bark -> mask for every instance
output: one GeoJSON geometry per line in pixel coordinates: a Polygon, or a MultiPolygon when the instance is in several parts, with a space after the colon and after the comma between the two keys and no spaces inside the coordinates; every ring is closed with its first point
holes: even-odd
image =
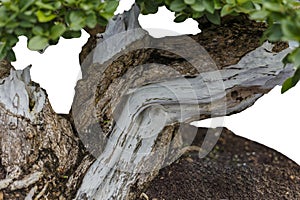
{"type": "MultiPolygon", "coordinates": [[[[284,68],[281,60],[292,49],[288,48],[278,53],[272,51],[274,45],[267,42],[242,57],[237,64],[221,68],[215,64],[208,53],[195,41],[185,36],[169,37],[158,39],[153,38],[139,26],[137,19],[139,12],[135,6],[131,11],[115,17],[109,24],[105,33],[100,35],[97,45],[84,62],[82,66],[83,78],[77,85],[76,94],[72,108],[75,124],[82,140],[86,146],[97,158],[86,174],[76,196],[76,199],[135,199],[140,191],[144,189],[146,184],[155,177],[160,169],[176,160],[192,142],[192,137],[183,139],[183,135],[191,130],[184,123],[207,118],[229,115],[243,110],[250,106],[260,97],[293,73],[292,66],[284,68]]],[[[203,143],[201,156],[205,156],[213,147],[217,139],[210,140],[213,133],[207,132],[207,140],[203,143]]]]}
{"type": "MultiPolygon", "coordinates": [[[[0,74],[0,116],[1,170],[7,175],[0,178],[0,188],[6,196],[17,199],[17,196],[8,196],[18,189],[28,200],[50,194],[53,199],[69,199],[77,193],[75,199],[135,199],[139,194],[156,175],[161,168],[173,162],[188,149],[197,131],[186,125],[191,121],[237,113],[252,105],[255,101],[294,72],[291,66],[283,67],[281,60],[291,49],[287,48],[279,52],[272,52],[273,44],[267,43],[241,56],[238,63],[224,67],[216,64],[207,51],[194,40],[186,36],[169,37],[158,39],[152,38],[137,22],[139,11],[136,6],[130,11],[116,17],[110,21],[105,33],[97,36],[97,41],[91,42],[96,47],[88,54],[83,54],[86,59],[82,60],[82,68],[83,78],[78,83],[70,117],[54,113],[47,98],[46,92],[30,80],[30,67],[22,71],[16,71],[6,62],[1,63],[0,74]],[[85,149],[97,159],[95,162],[85,149]],[[56,187],[56,182],[60,182],[60,188],[56,187]],[[190,137],[184,137],[188,131],[190,137]]],[[[201,148],[201,157],[205,156],[212,148],[217,141],[216,132],[211,129],[201,148]]]]}
{"type": "Polygon", "coordinates": [[[1,172],[1,176],[5,173],[5,177],[1,177],[0,189],[5,191],[4,199],[9,199],[26,198],[27,193],[29,199],[30,194],[40,194],[45,193],[45,188],[50,193],[56,191],[56,196],[49,196],[56,199],[68,197],[69,193],[61,191],[55,188],[60,186],[61,179],[66,179],[77,165],[78,160],[81,155],[79,144],[79,139],[75,135],[69,119],[55,113],[51,107],[45,91],[37,84],[31,81],[30,74],[30,66],[23,70],[14,70],[11,65],[4,61],[1,63],[0,106],[0,114],[1,172]],[[18,190],[22,191],[23,195],[18,194],[18,190]]]}

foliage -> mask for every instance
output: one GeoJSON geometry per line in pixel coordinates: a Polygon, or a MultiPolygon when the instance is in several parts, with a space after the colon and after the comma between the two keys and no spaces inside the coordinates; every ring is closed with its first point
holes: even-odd
{"type": "MultiPolygon", "coordinates": [[[[217,24],[221,24],[221,18],[227,15],[231,15],[236,16],[240,14],[247,14],[252,19],[258,21],[263,21],[268,24],[268,28],[263,37],[262,40],[268,40],[273,42],[278,41],[296,41],[300,44],[300,3],[294,0],[157,0],[136,0],[140,6],[143,14],[156,13],[159,6],[165,5],[171,11],[175,12],[175,22],[180,22],[184,21],[188,18],[192,18],[197,19],[205,16],[211,23],[217,24]]],[[[296,71],[293,77],[286,80],[282,88],[282,93],[295,86],[300,79],[300,48],[296,48],[293,52],[288,55],[284,60],[285,64],[290,63],[294,64],[296,71]]]]}
{"type": "Polygon", "coordinates": [[[118,5],[118,0],[66,0],[0,0],[0,60],[6,57],[7,58],[12,61],[16,60],[15,55],[12,49],[18,41],[18,36],[26,36],[28,39],[28,48],[32,50],[44,50],[47,46],[57,44],[60,38],[60,37],[69,38],[76,38],[81,36],[81,30],[86,27],[93,28],[98,24],[105,26],[107,22],[112,16],[118,5]]]}
{"type": "MultiPolygon", "coordinates": [[[[274,0],[270,1],[263,1],[263,4],[255,12],[251,13],[250,17],[255,20],[266,21],[268,25],[268,29],[264,35],[264,39],[268,39],[270,41],[296,41],[300,44],[300,3],[293,0],[274,0]]],[[[291,77],[284,82],[282,89],[282,94],[288,90],[296,85],[300,79],[300,46],[291,53],[286,56],[283,61],[286,64],[293,63],[296,70],[293,77],[291,77]]]]}
{"type": "MultiPolygon", "coordinates": [[[[55,1],[51,0],[0,0],[0,60],[6,57],[13,62],[16,58],[12,49],[18,41],[18,37],[24,34],[28,39],[28,48],[32,50],[43,50],[49,45],[54,45],[58,43],[60,37],[69,38],[73,38],[80,37],[82,28],[94,28],[97,24],[106,25],[107,21],[111,18],[118,5],[118,0],[59,0],[55,1]]],[[[170,10],[175,12],[175,22],[181,22],[189,18],[197,19],[203,17],[207,18],[212,23],[217,24],[221,24],[221,18],[227,15],[231,15],[236,16],[240,14],[247,14],[251,19],[268,23],[268,28],[263,37],[263,40],[267,39],[271,41],[296,41],[300,43],[300,3],[294,0],[135,0],[141,9],[143,14],[157,13],[159,6],[165,6],[170,10]]],[[[298,47],[284,59],[284,63],[293,63],[296,69],[294,76],[288,79],[284,84],[282,88],[282,92],[286,91],[297,84],[300,79],[300,47],[298,47]]]]}

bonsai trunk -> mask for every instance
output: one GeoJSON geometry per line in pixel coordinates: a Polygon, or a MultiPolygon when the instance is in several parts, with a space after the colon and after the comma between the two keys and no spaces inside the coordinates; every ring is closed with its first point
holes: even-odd
{"type": "MultiPolygon", "coordinates": [[[[116,17],[110,21],[104,34],[98,34],[95,48],[86,56],[82,63],[83,78],[78,82],[72,110],[69,116],[58,115],[52,111],[45,92],[30,80],[29,69],[17,72],[6,65],[1,66],[5,72],[0,71],[0,109],[1,166],[6,173],[6,177],[1,177],[0,188],[9,193],[17,189],[24,190],[29,200],[36,194],[41,196],[48,190],[53,196],[56,186],[47,182],[60,180],[61,188],[52,198],[99,199],[135,199],[146,188],[148,183],[156,176],[161,168],[170,164],[185,152],[194,148],[190,146],[197,133],[188,123],[197,120],[228,115],[242,111],[252,105],[255,101],[294,72],[291,66],[283,67],[281,60],[291,49],[283,47],[280,52],[274,50],[274,45],[267,42],[259,46],[257,37],[255,45],[251,41],[242,49],[237,48],[232,50],[237,63],[228,63],[225,58],[221,60],[216,49],[204,48],[213,41],[207,41],[203,48],[203,33],[193,37],[183,36],[169,37],[157,39],[150,36],[138,23],[139,8],[133,7],[130,11],[116,17]],[[95,157],[95,162],[91,155],[95,157]]],[[[220,133],[208,128],[207,134],[198,155],[203,158],[214,147],[220,133]]],[[[264,28],[252,22],[237,24],[246,35],[250,29],[259,32],[264,28]]],[[[231,27],[226,23],[222,28],[227,30],[231,27]]]]}
{"type": "MultiPolygon", "coordinates": [[[[134,6],[131,11],[115,17],[109,24],[105,33],[98,35],[99,39],[95,49],[91,52],[82,66],[83,78],[77,85],[75,98],[72,108],[72,115],[79,134],[87,148],[98,158],[89,169],[76,195],[76,199],[134,199],[157,174],[160,169],[171,163],[182,155],[190,146],[196,133],[190,133],[193,129],[185,123],[197,120],[228,115],[239,112],[250,106],[260,97],[282,81],[294,71],[289,67],[283,69],[282,59],[291,49],[286,49],[278,53],[272,52],[273,45],[267,42],[241,58],[237,64],[226,66],[217,66],[207,51],[196,41],[186,36],[169,37],[158,39],[153,38],[138,25],[139,10],[134,6]],[[183,136],[189,131],[189,137],[183,136]]],[[[210,130],[199,152],[201,157],[209,153],[217,141],[216,133],[210,130]]]]}

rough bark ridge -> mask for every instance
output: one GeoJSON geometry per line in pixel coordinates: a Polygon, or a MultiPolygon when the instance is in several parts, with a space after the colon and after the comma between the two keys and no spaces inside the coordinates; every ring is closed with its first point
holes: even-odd
{"type": "Polygon", "coordinates": [[[36,193],[38,197],[50,192],[57,191],[57,196],[48,196],[54,198],[64,198],[64,194],[57,187],[56,183],[61,179],[68,176],[70,171],[75,167],[79,153],[79,140],[74,134],[70,122],[65,118],[54,113],[47,98],[46,92],[40,88],[38,84],[32,82],[30,78],[30,67],[20,71],[16,71],[7,63],[1,62],[0,97],[0,118],[1,170],[5,172],[6,176],[1,178],[0,185],[0,189],[10,196],[4,195],[4,198],[10,199],[25,198],[30,199],[36,193]],[[22,191],[23,195],[18,194],[17,190],[22,191]],[[16,190],[16,196],[12,195],[16,190]]]}
{"type": "MultiPolygon", "coordinates": [[[[100,35],[96,47],[82,64],[83,79],[78,83],[72,111],[76,127],[82,140],[88,149],[98,158],[89,169],[77,194],[76,199],[134,199],[139,192],[131,192],[143,190],[146,183],[153,179],[161,168],[180,156],[191,142],[193,138],[188,138],[183,142],[183,136],[187,128],[181,123],[212,117],[228,115],[241,111],[252,105],[261,96],[292,74],[293,70],[291,66],[284,68],[281,60],[291,50],[288,48],[278,53],[272,51],[273,45],[267,42],[242,57],[237,64],[228,66],[224,68],[217,67],[206,51],[194,41],[184,36],[155,39],[148,35],[139,25],[137,19],[139,11],[135,6],[132,10],[116,17],[110,21],[105,33],[100,35]],[[154,54],[158,59],[153,59],[154,54]]],[[[217,141],[209,139],[212,133],[207,132],[207,141],[203,143],[201,156],[205,156],[217,141]]]]}

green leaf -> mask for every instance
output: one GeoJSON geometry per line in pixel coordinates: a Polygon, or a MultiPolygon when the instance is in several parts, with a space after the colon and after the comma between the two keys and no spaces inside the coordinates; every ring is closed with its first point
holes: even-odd
{"type": "Polygon", "coordinates": [[[219,25],[221,24],[221,20],[220,16],[218,12],[213,13],[215,14],[207,13],[206,15],[207,19],[214,24],[219,25]]]}
{"type": "Polygon", "coordinates": [[[79,38],[81,35],[81,31],[67,31],[61,36],[66,39],[79,38]]]}
{"type": "Polygon", "coordinates": [[[300,66],[300,48],[297,48],[295,51],[295,58],[294,62],[295,66],[300,66]]]}
{"type": "Polygon", "coordinates": [[[53,6],[56,10],[60,8],[61,8],[62,4],[60,1],[55,1],[53,5],[53,6]]]}
{"type": "Polygon", "coordinates": [[[46,37],[40,36],[35,36],[29,40],[28,44],[28,48],[31,50],[32,50],[36,51],[45,49],[48,45],[48,39],[46,37]]]}
{"type": "Polygon", "coordinates": [[[139,6],[141,10],[141,14],[145,15],[150,14],[146,9],[145,6],[144,2],[140,2],[136,1],[136,2],[139,6]]]}
{"type": "Polygon", "coordinates": [[[285,81],[282,86],[281,91],[282,94],[289,90],[289,89],[293,87],[292,81],[292,77],[291,77],[286,80],[285,81]]]}
{"type": "Polygon", "coordinates": [[[49,3],[45,3],[41,1],[36,1],[35,3],[39,8],[40,9],[51,10],[55,10],[56,9],[55,6],[54,6],[49,3]]]}
{"type": "Polygon", "coordinates": [[[82,29],[85,25],[85,16],[83,12],[81,11],[71,11],[70,15],[69,13],[70,29],[76,31],[77,31],[82,29]]]}
{"type": "Polygon", "coordinates": [[[66,30],[66,26],[63,24],[58,24],[54,25],[51,29],[50,34],[50,38],[53,40],[55,40],[59,38],[66,30]]]}
{"type": "Polygon", "coordinates": [[[295,84],[296,85],[300,79],[300,66],[297,66],[296,69],[294,76],[292,77],[294,85],[295,84]]]}
{"type": "Polygon", "coordinates": [[[234,7],[236,4],[236,0],[226,0],[226,3],[229,4],[233,5],[234,7]]]}
{"type": "Polygon", "coordinates": [[[145,10],[147,13],[148,14],[153,14],[157,12],[158,10],[158,4],[151,0],[148,0],[144,2],[144,6],[145,10]]]}
{"type": "Polygon", "coordinates": [[[295,73],[293,77],[288,78],[283,84],[281,89],[281,93],[284,93],[293,87],[296,86],[297,82],[298,83],[300,79],[300,66],[298,66],[298,68],[295,73]]]}
{"type": "Polygon", "coordinates": [[[105,21],[101,22],[100,22],[102,19],[97,18],[99,21],[99,23],[104,23],[102,24],[103,26],[107,25],[109,19],[110,19],[115,15],[111,13],[101,13],[101,15],[100,13],[101,17],[103,17],[105,21]]]}
{"type": "Polygon", "coordinates": [[[169,6],[172,2],[172,0],[164,0],[165,5],[169,6]]]}
{"type": "Polygon", "coordinates": [[[177,16],[174,20],[174,22],[180,23],[181,22],[185,21],[188,17],[189,16],[185,14],[181,14],[177,16]]]}
{"type": "Polygon", "coordinates": [[[119,1],[108,1],[105,7],[105,12],[110,13],[114,13],[117,8],[119,4],[119,1]]]}
{"type": "Polygon", "coordinates": [[[20,0],[20,5],[21,9],[20,12],[22,13],[36,1],[34,0],[22,0],[21,2],[20,0]]]}
{"type": "Polygon", "coordinates": [[[268,11],[264,10],[261,10],[257,11],[251,14],[250,17],[251,19],[256,20],[265,20],[269,13],[268,11]]]}
{"type": "Polygon", "coordinates": [[[184,3],[189,5],[193,5],[196,1],[197,0],[184,0],[184,3]]]}
{"type": "Polygon", "coordinates": [[[32,28],[32,32],[34,35],[38,35],[42,36],[44,33],[44,31],[42,27],[40,26],[36,26],[32,28]]]}
{"type": "Polygon", "coordinates": [[[170,4],[170,8],[172,11],[179,12],[185,9],[186,8],[186,4],[182,1],[184,0],[175,0],[170,4]]]}
{"type": "Polygon", "coordinates": [[[77,11],[77,10],[75,11],[71,11],[69,17],[70,23],[79,23],[84,17],[84,13],[81,11],[77,11]]]}
{"type": "Polygon", "coordinates": [[[7,21],[8,19],[7,9],[6,11],[5,7],[1,7],[0,5],[0,27],[6,26],[5,25],[7,21]]]}
{"type": "Polygon", "coordinates": [[[195,12],[192,14],[192,18],[197,19],[203,16],[205,14],[202,12],[195,12]]]}
{"type": "Polygon", "coordinates": [[[1,60],[5,58],[7,54],[6,49],[6,42],[0,42],[0,60],[1,60]]]}
{"type": "Polygon", "coordinates": [[[7,59],[12,62],[16,61],[16,57],[14,51],[13,50],[9,50],[7,54],[7,59]]]}
{"type": "Polygon", "coordinates": [[[279,2],[275,3],[275,2],[266,1],[263,3],[263,7],[271,11],[276,12],[282,12],[284,9],[283,5],[279,2]]]}
{"type": "Polygon", "coordinates": [[[195,4],[191,5],[191,8],[195,11],[199,12],[203,12],[205,9],[204,5],[200,2],[196,2],[195,4]]]}
{"type": "Polygon", "coordinates": [[[19,27],[20,28],[16,28],[14,31],[14,33],[18,36],[25,35],[27,31],[27,29],[19,27]]]}
{"type": "Polygon", "coordinates": [[[17,13],[20,11],[18,4],[17,6],[16,3],[12,3],[9,5],[9,9],[14,12],[17,13]]]}
{"type": "Polygon", "coordinates": [[[102,26],[106,26],[108,22],[107,15],[105,17],[104,13],[101,13],[101,17],[100,15],[97,19],[98,23],[102,26]]]}
{"type": "Polygon", "coordinates": [[[234,9],[233,10],[232,6],[228,5],[226,5],[222,8],[221,13],[221,17],[223,17],[232,13],[233,13],[234,9]]]}
{"type": "Polygon", "coordinates": [[[64,2],[71,6],[75,4],[77,0],[64,0],[64,2]]]}
{"type": "Polygon", "coordinates": [[[33,14],[34,12],[29,13],[29,11],[27,14],[23,13],[19,14],[18,17],[18,21],[26,21],[31,23],[34,24],[37,22],[36,16],[33,14]]]}
{"type": "Polygon", "coordinates": [[[282,27],[282,31],[284,35],[285,39],[290,40],[300,41],[300,27],[296,25],[298,25],[298,24],[291,20],[282,20],[281,23],[282,27]]]}
{"type": "Polygon", "coordinates": [[[7,42],[8,46],[12,47],[16,46],[15,45],[19,40],[17,36],[12,34],[10,34],[10,36],[9,34],[7,38],[8,44],[7,42]]]}
{"type": "Polygon", "coordinates": [[[236,0],[237,4],[240,5],[245,4],[243,3],[251,2],[248,0],[236,0]]]}
{"type": "Polygon", "coordinates": [[[38,19],[39,22],[43,23],[48,22],[56,18],[57,16],[54,14],[50,14],[46,15],[43,11],[39,10],[36,12],[36,15],[38,19]]]}
{"type": "Polygon", "coordinates": [[[58,38],[54,40],[49,40],[49,45],[54,45],[58,44],[60,38],[58,38]]]}
{"type": "Polygon", "coordinates": [[[7,23],[6,28],[9,29],[14,29],[20,25],[20,23],[16,21],[12,21],[12,22],[7,23]]]}
{"type": "Polygon", "coordinates": [[[88,3],[84,2],[83,1],[80,5],[80,8],[86,11],[94,9],[93,8],[93,4],[88,3]]]}
{"type": "Polygon", "coordinates": [[[287,57],[284,58],[285,64],[289,63],[293,63],[296,66],[300,66],[300,49],[299,47],[297,48],[289,54],[288,53],[287,57]]]}
{"type": "Polygon", "coordinates": [[[246,2],[238,6],[237,7],[237,11],[241,13],[248,14],[252,13],[255,9],[254,4],[253,6],[252,2],[248,1],[249,2],[246,2]]]}
{"type": "Polygon", "coordinates": [[[272,26],[268,28],[268,30],[263,34],[267,35],[269,41],[274,42],[274,41],[278,41],[282,38],[283,34],[282,32],[281,25],[279,24],[273,24],[272,26]]]}
{"type": "Polygon", "coordinates": [[[20,23],[20,27],[26,28],[30,28],[34,26],[35,25],[31,23],[26,21],[24,21],[20,23]]]}
{"type": "Polygon", "coordinates": [[[223,5],[224,4],[221,4],[220,0],[214,0],[214,5],[215,9],[221,9],[223,5]]]}
{"type": "Polygon", "coordinates": [[[209,13],[214,14],[215,9],[214,6],[214,1],[210,0],[203,0],[203,4],[205,8],[209,13]]]}
{"type": "Polygon", "coordinates": [[[86,21],[86,25],[90,28],[94,28],[97,24],[97,17],[95,13],[92,13],[88,15],[86,21]]]}

